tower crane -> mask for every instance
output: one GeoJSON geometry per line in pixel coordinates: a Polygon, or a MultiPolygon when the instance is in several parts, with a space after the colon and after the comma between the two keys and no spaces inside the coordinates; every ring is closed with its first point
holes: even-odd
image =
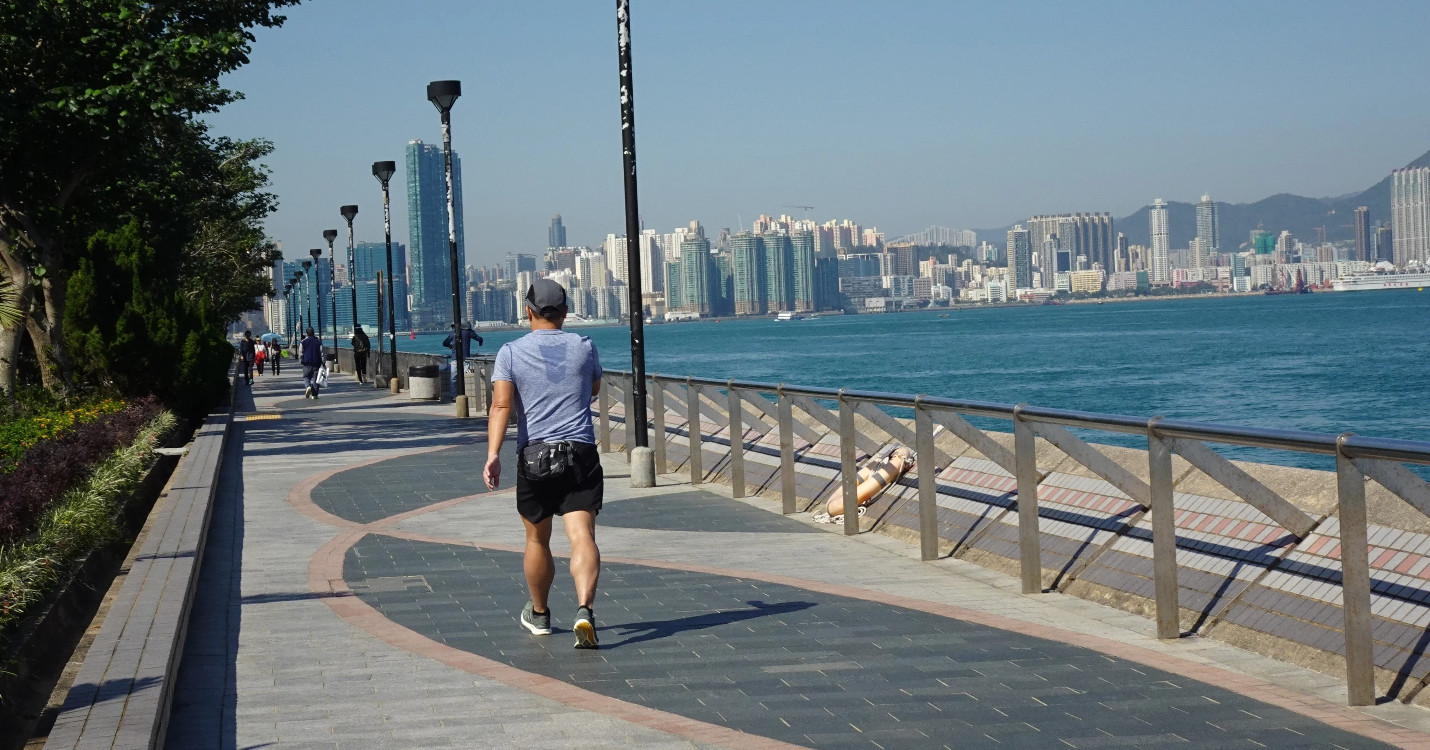
{"type": "Polygon", "coordinates": [[[816,206],[806,205],[785,205],[784,208],[791,208],[802,209],[804,212],[804,219],[808,220],[808,212],[814,210],[816,206]]]}

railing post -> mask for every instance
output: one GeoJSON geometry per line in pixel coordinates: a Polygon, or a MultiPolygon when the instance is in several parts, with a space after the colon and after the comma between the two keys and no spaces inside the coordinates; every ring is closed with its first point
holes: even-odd
{"type": "Polygon", "coordinates": [[[838,396],[839,412],[842,491],[844,513],[843,530],[845,535],[857,535],[860,530],[858,510],[856,451],[854,411],[855,407],[845,396],[845,389],[840,389],[838,396]]]}
{"type": "Polygon", "coordinates": [[[651,375],[651,387],[649,391],[651,400],[653,420],[652,444],[656,474],[663,474],[667,472],[665,411],[664,394],[663,388],[656,375],[651,375]]]}
{"type": "Polygon", "coordinates": [[[1348,700],[1348,705],[1355,706],[1373,705],[1375,701],[1374,666],[1371,624],[1371,586],[1368,560],[1367,519],[1365,496],[1365,477],[1343,448],[1349,432],[1337,438],[1337,467],[1342,585],[1348,700]]]}
{"type": "Polygon", "coordinates": [[[1030,424],[1022,418],[1021,412],[1025,405],[1020,403],[1014,409],[1016,483],[1018,503],[1018,524],[1022,594],[1042,593],[1042,580],[1038,506],[1038,491],[1039,479],[1036,461],[1036,440],[1030,424]]]}
{"type": "Polygon", "coordinates": [[[598,397],[599,421],[598,427],[601,453],[610,453],[610,428],[609,419],[610,403],[609,388],[611,379],[605,376],[598,397]]]}
{"type": "Polygon", "coordinates": [[[796,488],[792,402],[783,392],[784,386],[782,382],[777,390],[778,402],[778,421],[779,437],[782,513],[788,515],[796,512],[796,488]]]}
{"type": "Polygon", "coordinates": [[[688,461],[691,477],[691,485],[697,485],[703,483],[703,465],[701,431],[701,419],[699,411],[699,386],[694,383],[691,378],[686,377],[689,444],[690,452],[688,461]]]}
{"type": "Polygon", "coordinates": [[[1149,498],[1153,535],[1152,543],[1157,637],[1161,639],[1175,639],[1180,637],[1178,577],[1176,555],[1176,538],[1172,454],[1170,446],[1156,434],[1156,426],[1161,418],[1156,416],[1148,422],[1149,498]]]}
{"type": "Polygon", "coordinates": [[[629,461],[634,446],[636,425],[634,419],[635,409],[635,398],[634,375],[630,376],[622,376],[624,395],[624,423],[625,427],[624,434],[624,451],[629,461]]]}
{"type": "Polygon", "coordinates": [[[922,395],[915,398],[916,448],[916,468],[918,475],[920,547],[922,560],[929,561],[938,558],[937,499],[937,471],[932,416],[921,404],[922,395]]]}
{"type": "Polygon", "coordinates": [[[730,440],[730,457],[732,496],[736,498],[746,497],[744,450],[743,440],[744,432],[741,399],[734,386],[734,380],[730,378],[727,382],[727,391],[730,422],[729,430],[730,440]]]}

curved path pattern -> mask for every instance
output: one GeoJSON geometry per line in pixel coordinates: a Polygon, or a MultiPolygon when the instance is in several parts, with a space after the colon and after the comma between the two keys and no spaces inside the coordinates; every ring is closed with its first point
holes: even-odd
{"type": "Polygon", "coordinates": [[[608,464],[608,503],[598,522],[605,563],[596,610],[603,649],[571,650],[569,576],[557,575],[553,637],[531,638],[515,622],[526,596],[520,556],[521,534],[509,490],[481,493],[481,422],[444,419],[445,407],[425,407],[340,387],[318,404],[262,394],[282,383],[260,381],[258,407],[276,403],[281,418],[248,423],[229,455],[172,721],[169,746],[285,746],[940,747],[1153,747],[1336,747],[1425,746],[1425,735],[1288,689],[1285,684],[1326,684],[1310,673],[1286,668],[1281,686],[1208,663],[1238,659],[1239,651],[1214,644],[1155,644],[1135,618],[1059,597],[1024,598],[975,579],[961,564],[925,565],[906,558],[891,540],[848,540],[756,506],[685,486],[627,491],[619,462],[608,464]]]}

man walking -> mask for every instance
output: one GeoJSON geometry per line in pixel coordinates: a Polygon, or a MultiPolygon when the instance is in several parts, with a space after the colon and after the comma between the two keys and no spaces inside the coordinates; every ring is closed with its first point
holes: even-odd
{"type": "Polygon", "coordinates": [[[357,379],[360,384],[365,382],[370,346],[370,340],[360,324],[355,326],[351,341],[352,345],[357,379]]]}
{"type": "Polygon", "coordinates": [[[319,380],[319,372],[323,365],[323,350],[321,341],[315,336],[313,328],[308,327],[305,336],[300,343],[300,362],[303,368],[303,376],[306,387],[305,392],[305,398],[317,399],[320,385],[319,380]]]}
{"type": "Polygon", "coordinates": [[[245,383],[251,386],[253,379],[253,370],[256,359],[256,349],[251,330],[246,330],[238,347],[238,353],[244,377],[245,383]]]}
{"type": "Polygon", "coordinates": [[[590,403],[599,390],[601,370],[596,349],[588,338],[561,330],[568,310],[565,290],[553,280],[539,278],[526,293],[531,333],[500,347],[493,372],[493,398],[489,413],[488,455],[484,475],[488,488],[497,489],[501,468],[499,454],[514,404],[517,423],[517,463],[516,502],[526,530],[524,570],[531,597],[520,617],[521,625],[535,636],[552,633],[548,597],[556,573],[550,545],[553,515],[560,515],[571,546],[570,569],[579,603],[573,626],[578,650],[598,648],[593,607],[601,560],[595,538],[595,519],[603,500],[603,474],[595,442],[590,403]]]}

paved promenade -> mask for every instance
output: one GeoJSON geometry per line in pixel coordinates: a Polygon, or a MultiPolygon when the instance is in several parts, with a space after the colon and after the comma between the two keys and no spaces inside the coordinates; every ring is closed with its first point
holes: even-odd
{"type": "Polygon", "coordinates": [[[451,407],[409,401],[342,379],[317,402],[304,400],[296,367],[255,382],[229,443],[168,733],[169,748],[576,747],[819,747],[823,748],[972,747],[1430,747],[1430,713],[1400,704],[1349,710],[1339,680],[1198,638],[1159,643],[1148,620],[1068,596],[1020,596],[1017,580],[960,561],[918,562],[916,548],[874,533],[850,539],[798,517],[782,517],[770,499],[730,500],[728,489],[666,477],[652,490],[630,490],[620,455],[606,455],[607,503],[598,522],[604,565],[596,611],[602,649],[574,651],[569,627],[575,604],[564,568],[557,576],[552,637],[529,637],[515,621],[526,598],[508,458],[503,490],[488,493],[480,483],[485,421],[450,419],[451,407]]]}

